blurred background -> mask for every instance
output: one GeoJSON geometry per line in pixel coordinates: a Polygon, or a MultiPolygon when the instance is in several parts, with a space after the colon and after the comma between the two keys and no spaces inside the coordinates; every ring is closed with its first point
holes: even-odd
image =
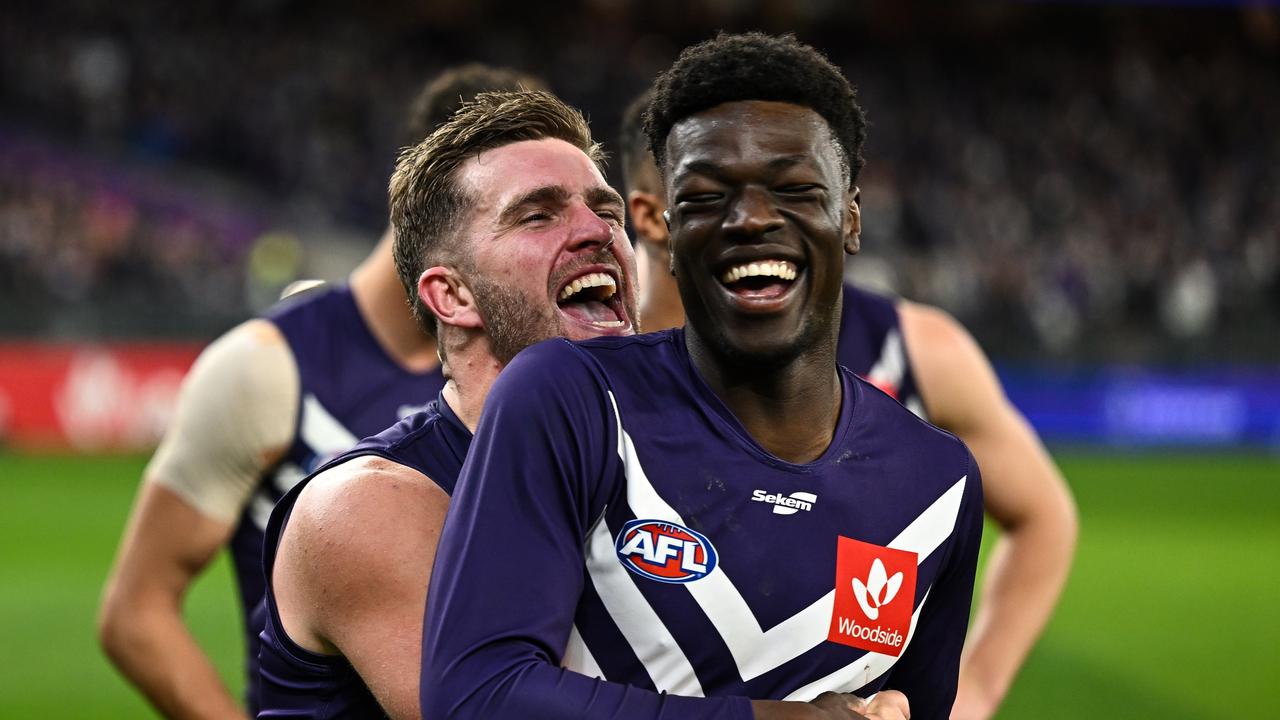
{"type": "MultiPolygon", "coordinates": [[[[419,85],[441,68],[474,59],[543,75],[558,94],[586,112],[598,137],[612,141],[623,109],[683,47],[722,30],[790,31],[826,52],[857,85],[871,124],[862,179],[864,252],[849,263],[849,276],[867,286],[942,306],[967,325],[995,362],[1011,396],[1049,443],[1077,494],[1083,527],[1077,569],[1056,616],[1000,717],[1280,717],[1276,558],[1280,557],[1280,10],[1263,2],[1006,2],[977,4],[826,0],[595,0],[386,2],[6,0],[0,17],[0,498],[0,717],[139,717],[149,712],[99,656],[91,635],[97,596],[146,456],[166,424],[181,377],[205,342],[271,304],[285,285],[298,278],[341,279],[368,251],[386,224],[386,182],[402,137],[399,117],[419,85]]],[[[241,686],[231,580],[221,565],[195,591],[188,607],[234,689],[241,686]]]]}

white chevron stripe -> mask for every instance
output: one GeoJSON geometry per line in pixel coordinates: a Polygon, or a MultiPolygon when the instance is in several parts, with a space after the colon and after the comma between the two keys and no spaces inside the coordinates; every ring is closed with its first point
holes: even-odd
{"type": "MultiPolygon", "coordinates": [[[[259,530],[265,530],[276,502],[276,495],[272,494],[266,486],[259,486],[250,498],[248,508],[249,518],[259,530]]],[[[276,470],[274,477],[271,481],[281,495],[286,493],[305,477],[305,473],[296,464],[287,462],[281,464],[276,470]]]]}
{"type": "Polygon", "coordinates": [[[349,449],[359,440],[351,432],[329,413],[313,394],[308,394],[303,398],[302,415],[299,426],[299,435],[303,442],[319,456],[325,458],[349,449]]]}
{"type": "MultiPolygon", "coordinates": [[[[825,676],[795,690],[782,699],[787,700],[796,700],[807,702],[823,692],[851,692],[866,685],[881,676],[891,668],[898,658],[894,656],[873,652],[868,652],[856,661],[825,676]]],[[[909,645],[917,625],[920,613],[928,598],[928,590],[914,612],[903,648],[903,653],[909,645]]]]}
{"type": "Polygon", "coordinates": [[[593,678],[606,679],[602,670],[586,645],[576,625],[573,625],[562,658],[561,666],[565,668],[593,678]]]}
{"type": "Polygon", "coordinates": [[[892,329],[886,335],[877,361],[866,374],[866,379],[874,384],[886,385],[897,389],[901,386],[907,367],[904,347],[898,329],[892,329]]]}
{"type": "Polygon", "coordinates": [[[291,463],[282,463],[277,469],[273,481],[276,488],[281,494],[287,493],[291,489],[307,475],[302,468],[295,464],[291,463]]]}
{"type": "MultiPolygon", "coordinates": [[[[708,576],[685,586],[714,625],[732,654],[742,680],[752,680],[827,640],[834,603],[834,589],[791,617],[766,631],[760,625],[753,612],[721,567],[717,566],[708,576]]],[[[923,562],[952,533],[956,520],[967,476],[961,478],[894,539],[888,547],[917,553],[919,562],[923,562]]],[[[644,472],[631,439],[623,429],[616,399],[609,393],[617,421],[619,453],[625,465],[628,503],[637,518],[662,520],[685,525],[683,518],[658,495],[644,472]]],[[[625,570],[611,558],[600,570],[603,576],[620,575],[630,583],[625,570]]],[[[619,615],[609,612],[616,621],[619,615]]]]}
{"type": "Polygon", "coordinates": [[[271,514],[275,506],[275,502],[264,490],[258,489],[250,499],[248,508],[250,519],[259,530],[265,530],[271,514]]]}
{"type": "Polygon", "coordinates": [[[594,587],[609,615],[648,672],[657,690],[680,695],[702,697],[704,693],[693,667],[662,621],[618,560],[608,526],[602,516],[589,536],[586,559],[586,565],[594,587]]]}

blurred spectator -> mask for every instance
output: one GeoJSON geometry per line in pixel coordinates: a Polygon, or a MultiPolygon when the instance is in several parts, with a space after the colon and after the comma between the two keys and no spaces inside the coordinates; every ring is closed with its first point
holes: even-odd
{"type": "MultiPolygon", "coordinates": [[[[726,26],[795,29],[845,67],[874,112],[863,179],[864,254],[851,263],[851,273],[879,286],[950,309],[1000,358],[1055,355],[1070,359],[1275,359],[1264,338],[1280,335],[1280,132],[1280,82],[1275,11],[997,5],[946,10],[900,3],[676,2],[554,1],[536,7],[496,0],[412,8],[297,7],[269,0],[174,5],[151,0],[118,4],[78,0],[67,7],[14,7],[0,29],[0,146],[4,127],[40,127],[38,134],[81,152],[109,151],[170,166],[209,168],[310,222],[375,230],[385,222],[385,181],[396,149],[385,145],[416,78],[434,67],[474,58],[516,65],[543,75],[602,129],[612,129],[624,103],[687,43],[726,26]]],[[[241,285],[257,275],[243,244],[192,214],[157,213],[139,196],[31,174],[0,161],[0,300],[50,298],[54,308],[85,301],[113,307],[129,297],[161,306],[184,323],[165,325],[149,314],[115,326],[119,332],[215,334],[271,293],[241,285]]],[[[51,318],[41,323],[25,318],[12,333],[94,332],[51,318]]]]}

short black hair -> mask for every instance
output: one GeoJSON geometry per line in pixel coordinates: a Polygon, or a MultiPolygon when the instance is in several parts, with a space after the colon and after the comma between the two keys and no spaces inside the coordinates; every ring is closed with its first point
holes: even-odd
{"type": "Polygon", "coordinates": [[[649,141],[644,129],[644,118],[653,96],[652,88],[648,88],[629,104],[624,112],[619,131],[619,143],[621,147],[621,161],[623,173],[623,180],[626,191],[634,190],[641,171],[651,160],[649,141]]]}
{"type": "Polygon", "coordinates": [[[410,105],[405,119],[399,145],[405,147],[419,144],[438,127],[449,120],[463,102],[473,100],[480,92],[492,92],[548,89],[542,80],[534,76],[511,68],[492,66],[479,63],[469,63],[446,69],[422,87],[410,105]]]}
{"type": "Polygon", "coordinates": [[[727,102],[758,100],[784,102],[810,108],[826,120],[848,171],[850,187],[855,183],[863,165],[862,148],[866,133],[866,120],[853,87],[838,68],[823,54],[791,35],[772,36],[757,32],[740,34],[724,34],[685,49],[670,68],[657,78],[644,124],[649,146],[661,171],[665,161],[665,144],[672,127],[686,117],[727,102]]]}

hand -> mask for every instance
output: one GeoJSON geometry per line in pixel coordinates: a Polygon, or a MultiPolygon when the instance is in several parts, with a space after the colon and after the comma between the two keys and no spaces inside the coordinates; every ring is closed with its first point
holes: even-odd
{"type": "Polygon", "coordinates": [[[876,694],[869,700],[850,694],[827,692],[817,697],[811,704],[830,712],[832,718],[864,718],[868,720],[909,720],[910,716],[909,704],[905,695],[899,691],[887,690],[876,694]]]}

